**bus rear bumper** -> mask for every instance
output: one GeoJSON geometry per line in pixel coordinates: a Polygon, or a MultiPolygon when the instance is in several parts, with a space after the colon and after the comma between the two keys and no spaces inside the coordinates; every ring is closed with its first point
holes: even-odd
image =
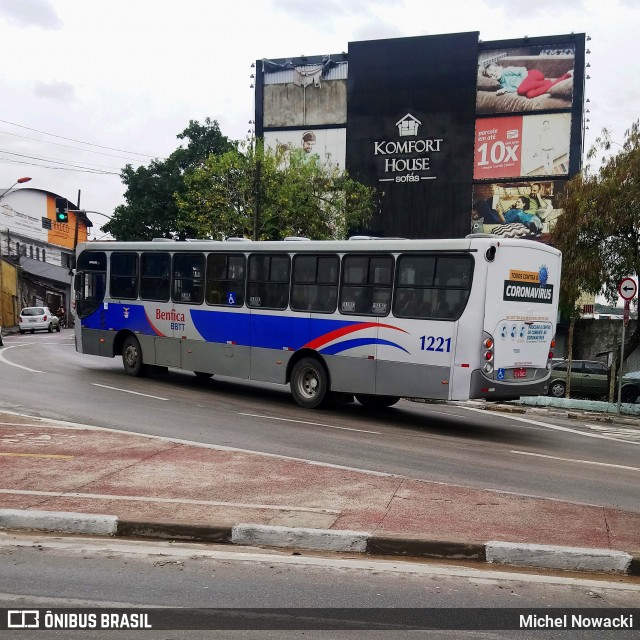
{"type": "Polygon", "coordinates": [[[479,369],[472,372],[469,399],[503,400],[516,399],[522,396],[529,396],[546,395],[548,390],[548,384],[550,377],[550,371],[544,370],[544,377],[527,381],[510,382],[493,380],[485,377],[479,369]]]}

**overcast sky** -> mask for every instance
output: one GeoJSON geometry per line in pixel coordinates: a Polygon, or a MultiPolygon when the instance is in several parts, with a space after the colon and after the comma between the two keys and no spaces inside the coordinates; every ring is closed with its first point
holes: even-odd
{"type": "MultiPolygon", "coordinates": [[[[218,121],[223,133],[233,139],[246,138],[254,112],[250,64],[257,59],[341,53],[351,41],[476,31],[484,41],[582,32],[590,36],[585,99],[589,99],[587,147],[604,126],[611,129],[614,140],[623,140],[624,132],[640,114],[640,0],[484,0],[272,0],[0,0],[0,28],[3,64],[0,70],[0,187],[7,188],[20,176],[33,177],[28,186],[50,190],[76,203],[79,189],[83,209],[109,214],[124,201],[120,170],[127,162],[136,165],[169,155],[181,142],[175,138],[193,119],[202,123],[207,116],[218,121]]],[[[93,214],[95,237],[107,219],[93,214]]]]}

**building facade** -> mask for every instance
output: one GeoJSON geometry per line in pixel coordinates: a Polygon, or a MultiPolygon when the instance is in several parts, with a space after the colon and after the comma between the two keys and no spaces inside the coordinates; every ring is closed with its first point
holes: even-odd
{"type": "Polygon", "coordinates": [[[356,230],[374,235],[417,238],[460,237],[472,231],[546,240],[562,212],[559,204],[565,182],[580,170],[582,161],[585,35],[575,34],[481,42],[478,32],[352,42],[342,54],[255,61],[255,134],[264,138],[266,147],[301,149],[347,171],[353,177],[376,189],[378,209],[368,230],[356,230]]]}
{"type": "Polygon", "coordinates": [[[68,200],[52,192],[30,188],[19,188],[5,193],[0,199],[0,250],[2,265],[0,324],[7,326],[16,325],[20,308],[28,306],[48,306],[54,311],[62,305],[69,314],[71,286],[70,270],[74,265],[74,249],[77,244],[87,240],[88,228],[92,226],[85,213],[68,200]]]}

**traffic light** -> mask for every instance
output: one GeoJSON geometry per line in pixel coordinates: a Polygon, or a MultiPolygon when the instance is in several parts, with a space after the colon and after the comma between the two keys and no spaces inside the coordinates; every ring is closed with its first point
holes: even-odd
{"type": "Polygon", "coordinates": [[[61,223],[68,223],[68,217],[67,200],[63,198],[56,198],[56,222],[61,223]]]}

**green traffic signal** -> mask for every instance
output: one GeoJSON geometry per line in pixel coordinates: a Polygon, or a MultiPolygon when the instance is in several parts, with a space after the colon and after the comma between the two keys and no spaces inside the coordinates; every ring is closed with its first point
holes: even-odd
{"type": "Polygon", "coordinates": [[[68,221],[68,212],[65,210],[57,210],[56,215],[56,221],[62,223],[67,223],[68,221]]]}

